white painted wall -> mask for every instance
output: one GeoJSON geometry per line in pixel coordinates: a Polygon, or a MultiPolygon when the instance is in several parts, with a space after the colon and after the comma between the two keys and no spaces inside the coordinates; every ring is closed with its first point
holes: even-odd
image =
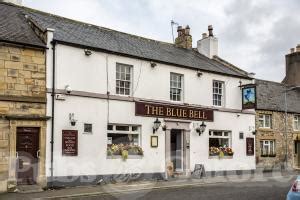
{"type": "MultiPolygon", "coordinates": [[[[107,100],[72,96],[67,96],[65,101],[55,101],[55,116],[54,161],[54,176],[83,175],[112,174],[136,172],[152,173],[165,171],[165,135],[160,129],[157,134],[159,138],[159,148],[150,148],[150,137],[154,118],[135,116],[134,102],[130,102],[110,100],[108,116],[108,109],[107,100]],[[106,155],[107,137],[106,133],[107,123],[138,124],[142,126],[141,145],[145,154],[142,159],[129,159],[125,162],[120,159],[107,159],[106,155]],[[75,157],[68,157],[62,156],[62,129],[77,129],[79,134],[79,154],[75,157]],[[93,135],[82,134],[84,122],[93,124],[93,135]],[[74,113],[77,122],[75,127],[70,126],[68,117],[69,113],[74,113]]],[[[70,85],[73,90],[103,94],[107,93],[107,86],[110,94],[115,94],[115,74],[116,62],[133,65],[133,75],[132,96],[140,98],[169,101],[169,88],[170,72],[180,73],[184,75],[184,103],[212,107],[212,84],[213,80],[225,81],[225,108],[241,110],[241,91],[238,86],[241,79],[232,77],[203,72],[203,76],[199,78],[196,70],[181,68],[157,63],[156,68],[151,68],[150,62],[98,52],[93,52],[92,56],[85,56],[83,49],[61,45],[57,45],[56,68],[56,89],[64,89],[66,85],[70,85]]],[[[195,163],[204,163],[207,171],[214,170],[255,169],[255,158],[246,156],[246,147],[245,140],[239,140],[239,131],[244,132],[245,136],[254,137],[248,127],[255,126],[255,115],[240,113],[240,118],[234,113],[217,111],[214,115],[214,122],[207,122],[207,131],[200,136],[192,130],[190,147],[192,171],[195,163]],[[232,141],[232,146],[235,153],[232,159],[208,159],[208,129],[231,130],[233,134],[232,141]]],[[[50,145],[51,125],[49,120],[47,130],[47,164],[46,168],[47,176],[50,176],[50,145]]],[[[51,89],[52,63],[47,63],[47,87],[51,89]]],[[[47,115],[51,116],[51,95],[47,94],[47,115]]],[[[250,80],[242,80],[243,84],[250,83],[250,80]]]]}
{"type": "MultiPolygon", "coordinates": [[[[106,78],[106,65],[108,65],[108,87],[110,94],[115,94],[116,62],[133,65],[133,82],[132,87],[133,97],[170,101],[169,93],[170,87],[170,73],[173,72],[184,75],[184,98],[183,103],[193,104],[207,106],[212,106],[212,83],[214,79],[225,82],[225,108],[241,109],[241,92],[239,87],[241,78],[231,77],[204,72],[201,77],[197,77],[197,70],[181,68],[158,63],[155,68],[150,68],[150,62],[98,52],[93,52],[92,56],[85,56],[83,49],[76,48],[62,45],[57,45],[57,59],[56,82],[57,89],[64,89],[66,85],[70,85],[73,90],[106,94],[106,89],[107,85],[106,78]]],[[[243,84],[252,82],[248,80],[242,80],[243,84]]]]}

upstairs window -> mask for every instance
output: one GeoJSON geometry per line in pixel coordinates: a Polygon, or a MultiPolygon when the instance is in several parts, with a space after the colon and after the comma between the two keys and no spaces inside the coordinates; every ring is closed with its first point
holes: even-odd
{"type": "Polygon", "coordinates": [[[271,128],[271,120],[272,118],[270,114],[260,114],[259,117],[259,127],[262,128],[271,128]]]}
{"type": "Polygon", "coordinates": [[[170,76],[170,100],[175,101],[182,101],[183,97],[183,75],[178,74],[174,73],[171,73],[170,76]]]}
{"type": "Polygon", "coordinates": [[[216,106],[223,106],[224,94],[224,82],[218,81],[213,81],[213,105],[216,106]]]}
{"type": "Polygon", "coordinates": [[[123,95],[127,95],[129,96],[131,92],[131,80],[132,66],[130,65],[128,65],[117,63],[116,68],[116,94],[123,95]]]}
{"type": "Polygon", "coordinates": [[[300,115],[294,115],[294,130],[299,131],[300,129],[300,115]]]}

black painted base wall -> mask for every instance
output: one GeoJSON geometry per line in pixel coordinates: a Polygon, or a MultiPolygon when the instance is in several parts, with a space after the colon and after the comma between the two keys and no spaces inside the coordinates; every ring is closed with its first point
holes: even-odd
{"type": "Polygon", "coordinates": [[[159,173],[153,173],[131,174],[121,174],[99,175],[92,175],[70,176],[60,176],[54,177],[53,182],[52,184],[51,181],[51,177],[47,177],[47,186],[50,187],[54,186],[55,187],[71,187],[78,186],[97,185],[111,183],[125,182],[129,182],[145,180],[154,180],[152,181],[160,180],[164,180],[165,178],[165,173],[161,173],[157,172],[159,173]]]}

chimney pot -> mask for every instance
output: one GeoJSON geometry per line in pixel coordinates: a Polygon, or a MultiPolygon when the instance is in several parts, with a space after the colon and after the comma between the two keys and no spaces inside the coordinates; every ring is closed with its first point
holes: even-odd
{"type": "Polygon", "coordinates": [[[177,29],[178,35],[176,39],[175,40],[175,45],[178,47],[190,49],[192,48],[192,36],[190,34],[190,27],[188,25],[184,28],[181,27],[183,26],[178,26],[177,29]]]}
{"type": "Polygon", "coordinates": [[[291,48],[290,51],[290,53],[294,53],[295,52],[295,48],[291,48]]]}
{"type": "Polygon", "coordinates": [[[209,34],[207,37],[207,33],[203,33],[202,35],[202,39],[198,40],[197,42],[197,46],[198,52],[210,58],[213,58],[213,56],[217,56],[218,54],[218,40],[213,34],[213,29],[212,25],[209,25],[208,28],[209,34]]]}
{"type": "Polygon", "coordinates": [[[300,52],[300,45],[299,43],[296,47],[296,52],[300,52]]]}
{"type": "Polygon", "coordinates": [[[215,36],[213,34],[213,27],[214,26],[210,25],[208,27],[209,36],[211,37],[215,36]]]}

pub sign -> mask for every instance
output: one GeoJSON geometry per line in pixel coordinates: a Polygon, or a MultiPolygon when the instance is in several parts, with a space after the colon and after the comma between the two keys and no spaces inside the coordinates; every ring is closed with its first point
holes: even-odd
{"type": "Polygon", "coordinates": [[[150,103],[144,102],[135,102],[135,115],[139,116],[156,117],[171,118],[182,119],[200,121],[213,121],[214,113],[212,109],[188,106],[181,105],[167,104],[150,103]]]}
{"type": "Polygon", "coordinates": [[[67,156],[77,156],[78,154],[78,131],[76,130],[63,130],[62,133],[62,155],[67,156]]]}
{"type": "Polygon", "coordinates": [[[251,84],[252,85],[247,85],[242,88],[242,109],[255,109],[256,107],[256,89],[255,85],[251,84]]]}

